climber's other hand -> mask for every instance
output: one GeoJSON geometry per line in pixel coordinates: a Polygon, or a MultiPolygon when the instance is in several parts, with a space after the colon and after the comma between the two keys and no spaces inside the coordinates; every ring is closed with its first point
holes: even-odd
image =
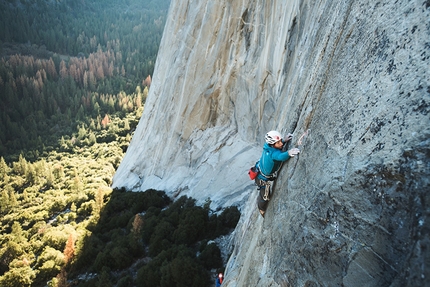
{"type": "Polygon", "coordinates": [[[292,139],[293,135],[290,133],[288,133],[285,137],[285,142],[287,142],[292,139]]]}
{"type": "Polygon", "coordinates": [[[300,151],[298,148],[292,148],[294,149],[290,149],[288,152],[288,153],[290,157],[293,157],[301,152],[300,151]]]}

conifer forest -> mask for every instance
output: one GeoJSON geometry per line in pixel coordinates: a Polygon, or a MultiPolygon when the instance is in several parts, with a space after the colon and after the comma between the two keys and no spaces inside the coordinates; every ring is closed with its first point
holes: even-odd
{"type": "Polygon", "coordinates": [[[204,206],[197,206],[192,198],[182,197],[174,201],[162,191],[152,190],[132,192],[110,188],[112,178],[127,148],[144,108],[169,7],[170,0],[0,0],[0,283],[1,287],[44,286],[210,286],[212,282],[211,273],[222,271],[223,265],[219,248],[212,240],[231,231],[236,225],[240,215],[235,206],[214,212],[209,209],[210,198],[204,206]],[[195,274],[185,281],[182,274],[195,274]]]}

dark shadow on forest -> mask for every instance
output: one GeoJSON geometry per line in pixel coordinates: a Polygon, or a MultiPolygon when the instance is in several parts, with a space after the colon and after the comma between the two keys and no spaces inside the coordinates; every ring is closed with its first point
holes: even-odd
{"type": "Polygon", "coordinates": [[[57,278],[60,282],[65,280],[66,273],[69,286],[119,286],[212,286],[214,273],[223,271],[223,263],[220,250],[212,240],[220,236],[230,233],[235,227],[241,214],[235,206],[227,208],[217,214],[209,210],[210,200],[203,206],[196,206],[194,199],[183,196],[173,202],[163,191],[150,190],[143,192],[128,192],[123,189],[114,189],[101,213],[97,223],[87,228],[92,234],[78,244],[77,250],[78,254],[57,278]]]}

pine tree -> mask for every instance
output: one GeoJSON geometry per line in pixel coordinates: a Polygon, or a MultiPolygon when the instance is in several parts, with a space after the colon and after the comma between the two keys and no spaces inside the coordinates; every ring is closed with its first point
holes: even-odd
{"type": "Polygon", "coordinates": [[[136,214],[133,221],[132,226],[132,231],[136,236],[140,235],[141,230],[144,223],[144,221],[141,215],[140,214],[136,214]]]}
{"type": "Polygon", "coordinates": [[[63,179],[65,175],[64,171],[64,167],[60,164],[58,164],[54,166],[54,170],[53,172],[54,176],[57,180],[61,180],[63,179]]]}
{"type": "Polygon", "coordinates": [[[94,131],[96,130],[95,122],[94,119],[91,119],[90,121],[89,130],[94,131]]]}
{"type": "Polygon", "coordinates": [[[144,85],[149,88],[150,87],[152,83],[152,79],[150,75],[148,75],[146,79],[144,81],[144,85]]]}
{"type": "Polygon", "coordinates": [[[93,210],[94,214],[94,215],[99,216],[103,206],[104,202],[104,193],[102,188],[100,187],[99,187],[96,193],[95,200],[95,206],[93,210]]]}
{"type": "Polygon", "coordinates": [[[83,188],[81,180],[78,173],[77,169],[75,167],[74,171],[74,175],[72,189],[76,192],[78,192],[82,190],[83,188]]]}
{"type": "Polygon", "coordinates": [[[89,134],[88,139],[88,143],[89,145],[93,145],[95,144],[97,140],[96,141],[96,137],[94,133],[94,132],[91,131],[89,134]]]}
{"type": "Polygon", "coordinates": [[[109,113],[114,113],[115,111],[115,102],[112,95],[110,95],[108,101],[108,109],[109,113]]]}
{"type": "Polygon", "coordinates": [[[65,79],[68,75],[68,73],[65,61],[63,59],[60,64],[60,75],[62,79],[65,79]]]}
{"type": "Polygon", "coordinates": [[[74,201],[71,205],[70,209],[72,212],[76,212],[77,210],[77,208],[75,203],[74,201]]]}
{"type": "Polygon", "coordinates": [[[46,172],[46,187],[49,189],[53,187],[54,185],[55,180],[54,177],[51,167],[48,167],[48,170],[46,172]]]}
{"type": "Polygon", "coordinates": [[[26,174],[27,166],[28,164],[26,160],[22,154],[20,154],[19,157],[18,162],[14,162],[13,165],[13,170],[16,174],[20,175],[24,175],[26,174]]]}
{"type": "Polygon", "coordinates": [[[129,122],[128,119],[125,119],[124,122],[124,129],[128,131],[130,130],[129,122]]]}
{"type": "Polygon", "coordinates": [[[148,95],[149,91],[148,87],[145,87],[143,93],[143,98],[145,101],[148,95]]]}
{"type": "Polygon", "coordinates": [[[63,254],[64,254],[65,258],[64,257],[65,263],[66,265],[70,263],[72,260],[74,256],[75,250],[73,234],[70,234],[67,241],[63,254]]]}
{"type": "Polygon", "coordinates": [[[50,58],[48,62],[47,69],[46,67],[47,72],[47,76],[48,74],[50,80],[56,80],[58,75],[57,76],[57,71],[56,71],[54,62],[52,58],[50,58]]]}
{"type": "Polygon", "coordinates": [[[108,117],[107,113],[101,122],[101,126],[102,124],[103,129],[107,129],[105,128],[109,125],[110,121],[109,116],[108,117]]]}
{"type": "Polygon", "coordinates": [[[96,116],[100,114],[100,106],[98,102],[97,101],[94,105],[94,113],[96,116]]]}
{"type": "Polygon", "coordinates": [[[21,225],[18,221],[15,221],[12,226],[11,237],[12,235],[13,241],[14,242],[20,244],[26,242],[27,240],[23,235],[23,231],[21,225]]]}
{"type": "Polygon", "coordinates": [[[67,282],[67,273],[63,267],[61,271],[56,277],[57,284],[56,287],[67,287],[69,286],[67,282]]]}
{"type": "Polygon", "coordinates": [[[0,157],[0,181],[5,181],[5,179],[10,171],[10,169],[6,163],[3,157],[0,157]]]}
{"type": "Polygon", "coordinates": [[[0,203],[0,213],[6,213],[8,210],[10,204],[9,199],[9,195],[6,189],[3,189],[1,194],[0,203]]]}
{"type": "Polygon", "coordinates": [[[26,182],[31,185],[34,185],[36,181],[36,172],[34,167],[33,164],[29,163],[27,165],[27,169],[25,170],[25,174],[26,182]]]}
{"type": "Polygon", "coordinates": [[[9,207],[16,207],[18,205],[18,201],[17,201],[14,189],[9,185],[8,184],[5,188],[5,189],[8,193],[9,203],[9,207]]]}
{"type": "Polygon", "coordinates": [[[87,132],[83,124],[81,125],[83,126],[79,127],[78,134],[78,140],[83,141],[81,140],[85,139],[87,132]]]}

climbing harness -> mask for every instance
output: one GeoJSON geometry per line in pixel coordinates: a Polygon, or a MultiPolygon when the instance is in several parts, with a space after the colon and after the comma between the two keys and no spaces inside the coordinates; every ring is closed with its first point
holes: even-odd
{"type": "Polygon", "coordinates": [[[265,175],[261,170],[260,166],[260,162],[258,161],[255,166],[257,168],[258,172],[259,173],[269,181],[273,181],[277,178],[277,174],[280,169],[282,165],[282,162],[281,164],[275,172],[274,172],[270,175],[265,175]]]}
{"type": "Polygon", "coordinates": [[[266,181],[274,181],[276,179],[277,175],[277,171],[276,171],[269,176],[264,174],[259,167],[257,167],[259,172],[260,173],[262,173],[260,174],[268,180],[266,181]]]}

